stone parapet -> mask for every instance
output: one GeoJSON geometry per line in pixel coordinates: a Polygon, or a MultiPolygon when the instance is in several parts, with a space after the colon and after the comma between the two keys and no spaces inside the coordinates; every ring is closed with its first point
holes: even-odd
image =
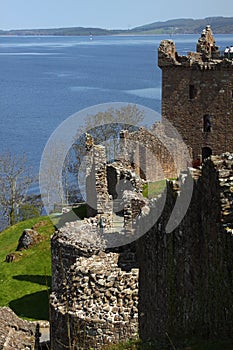
{"type": "Polygon", "coordinates": [[[106,247],[105,243],[102,239],[97,230],[90,224],[83,225],[79,221],[75,222],[71,222],[67,223],[53,235],[51,240],[52,258],[52,291],[59,291],[63,282],[67,278],[69,269],[75,262],[78,257],[85,257],[87,258],[104,250],[106,247]]]}
{"type": "Polygon", "coordinates": [[[203,31],[203,32],[197,43],[197,52],[190,52],[185,56],[180,56],[176,50],[175,43],[171,40],[162,40],[158,49],[158,66],[163,69],[169,66],[178,66],[189,69],[201,69],[199,70],[207,69],[211,69],[220,70],[224,67],[228,67],[229,69],[233,69],[233,60],[225,56],[221,56],[217,46],[215,45],[215,41],[211,30],[208,25],[203,31]]]}

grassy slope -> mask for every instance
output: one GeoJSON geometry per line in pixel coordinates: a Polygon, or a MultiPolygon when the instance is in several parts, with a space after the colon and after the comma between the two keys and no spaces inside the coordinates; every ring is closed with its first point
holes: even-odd
{"type": "Polygon", "coordinates": [[[0,306],[9,306],[15,311],[17,315],[30,319],[48,319],[48,297],[51,281],[51,265],[50,242],[50,237],[54,230],[53,225],[48,218],[36,218],[22,222],[7,229],[0,233],[0,280],[1,284],[0,295],[0,306]],[[36,229],[43,237],[43,241],[31,248],[17,253],[17,259],[11,263],[6,263],[5,258],[7,254],[14,252],[18,244],[18,240],[25,228],[30,228],[36,223],[43,220],[47,224],[36,229]]]}

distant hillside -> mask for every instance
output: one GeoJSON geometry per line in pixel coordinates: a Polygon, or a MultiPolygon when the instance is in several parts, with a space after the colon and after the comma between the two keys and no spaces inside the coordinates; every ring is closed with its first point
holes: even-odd
{"type": "Polygon", "coordinates": [[[110,30],[99,28],[92,28],[76,27],[64,28],[42,29],[32,29],[12,30],[6,31],[0,30],[0,35],[54,35],[69,36],[94,35],[110,35],[123,34],[121,35],[130,34],[139,34],[137,35],[146,34],[170,34],[174,33],[178,34],[200,34],[203,29],[208,24],[210,24],[214,33],[219,34],[229,34],[233,33],[233,17],[210,17],[202,19],[190,19],[186,18],[180,19],[174,19],[162,22],[156,22],[149,24],[141,26],[128,30],[110,30]]]}
{"type": "Polygon", "coordinates": [[[191,34],[200,34],[203,29],[206,25],[210,24],[212,29],[214,33],[222,34],[229,34],[233,33],[233,17],[210,17],[203,19],[176,19],[170,20],[163,22],[157,22],[142,26],[134,28],[132,31],[136,33],[145,34],[153,33],[154,34],[170,33],[191,34]]]}
{"type": "Polygon", "coordinates": [[[0,30],[0,35],[42,35],[49,36],[47,35],[58,36],[75,36],[96,35],[109,35],[118,34],[125,31],[119,30],[110,30],[99,28],[91,28],[75,27],[72,27],[68,28],[63,28],[41,29],[30,29],[14,30],[4,31],[0,30]]]}

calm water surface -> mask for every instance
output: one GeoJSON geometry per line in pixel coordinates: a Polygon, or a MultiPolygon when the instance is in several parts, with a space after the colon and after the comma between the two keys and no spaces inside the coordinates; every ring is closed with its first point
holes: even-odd
{"type": "MultiPolygon", "coordinates": [[[[72,114],[84,108],[97,104],[109,102],[126,102],[140,104],[160,112],[161,98],[161,72],[157,65],[157,49],[161,40],[167,38],[166,36],[111,36],[107,37],[94,37],[91,42],[88,37],[0,37],[0,152],[8,149],[15,153],[26,153],[30,163],[37,172],[43,149],[50,135],[60,123],[72,114]]],[[[189,51],[194,51],[199,35],[175,35],[173,39],[180,54],[185,54],[189,51]]],[[[215,35],[216,43],[223,49],[228,45],[233,44],[233,35],[215,35]]]]}

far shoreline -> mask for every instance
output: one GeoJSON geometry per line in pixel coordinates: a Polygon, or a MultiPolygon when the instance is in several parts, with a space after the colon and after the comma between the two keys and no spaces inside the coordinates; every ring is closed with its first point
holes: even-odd
{"type": "MultiPolygon", "coordinates": [[[[196,33],[172,33],[174,34],[163,33],[157,34],[159,33],[151,34],[134,34],[126,33],[124,34],[95,34],[97,35],[92,34],[92,38],[99,37],[147,37],[152,36],[150,37],[159,36],[167,36],[171,37],[184,36],[189,36],[194,35],[198,36],[200,34],[196,33]]],[[[60,37],[65,37],[69,38],[76,37],[74,38],[85,37],[90,37],[90,35],[83,34],[83,35],[64,35],[34,34],[5,34],[0,34],[1,39],[2,38],[10,38],[31,37],[29,38],[38,37],[42,38],[51,37],[55,37],[53,38],[60,37]]],[[[233,35],[233,33],[215,33],[215,35],[219,36],[219,35],[223,36],[225,35],[230,36],[228,35],[233,35]]]]}

